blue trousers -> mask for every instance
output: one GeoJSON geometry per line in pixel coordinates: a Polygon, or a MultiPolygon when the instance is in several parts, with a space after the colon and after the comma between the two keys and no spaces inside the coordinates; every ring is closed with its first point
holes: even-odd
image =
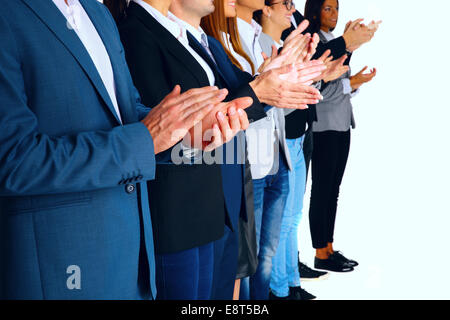
{"type": "Polygon", "coordinates": [[[298,269],[298,229],[302,214],[304,196],[306,184],[306,169],[304,156],[302,147],[303,141],[303,137],[296,139],[288,139],[287,142],[293,167],[293,170],[289,172],[289,191],[281,225],[280,239],[276,253],[272,261],[272,272],[270,286],[273,293],[279,297],[287,297],[289,294],[289,287],[295,287],[300,286],[300,277],[298,269]]]}
{"type": "Polygon", "coordinates": [[[156,272],[157,300],[209,300],[211,295],[213,267],[214,262],[213,243],[175,253],[156,255],[156,272]]]}
{"type": "Polygon", "coordinates": [[[262,179],[257,179],[253,180],[254,190],[254,209],[258,257],[258,266],[256,272],[253,276],[241,279],[240,299],[245,300],[267,300],[269,296],[269,292],[273,258],[277,249],[279,240],[282,217],[285,207],[289,188],[288,177],[288,169],[283,155],[280,152],[279,169],[277,173],[273,175],[269,175],[262,179]]]}
{"type": "Polygon", "coordinates": [[[233,296],[238,264],[238,255],[239,245],[238,230],[233,231],[227,226],[225,226],[224,236],[220,239],[214,242],[214,264],[213,283],[211,299],[214,300],[232,300],[233,296]]]}

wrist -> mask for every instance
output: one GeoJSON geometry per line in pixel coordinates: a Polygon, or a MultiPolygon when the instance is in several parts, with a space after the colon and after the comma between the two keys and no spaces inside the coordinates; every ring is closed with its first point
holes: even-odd
{"type": "Polygon", "coordinates": [[[249,83],[250,86],[254,92],[256,97],[260,100],[261,103],[266,103],[264,100],[264,98],[261,93],[260,81],[258,77],[256,79],[249,83]]]}
{"type": "Polygon", "coordinates": [[[348,33],[344,33],[342,37],[343,37],[346,47],[346,51],[347,50],[351,47],[351,37],[348,33]]]}
{"type": "Polygon", "coordinates": [[[358,88],[358,83],[354,77],[350,77],[350,85],[353,91],[357,90],[358,88]]]}

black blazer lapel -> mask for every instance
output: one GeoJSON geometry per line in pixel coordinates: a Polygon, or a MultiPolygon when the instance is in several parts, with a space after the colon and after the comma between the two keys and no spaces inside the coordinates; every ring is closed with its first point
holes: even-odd
{"type": "Polygon", "coordinates": [[[120,122],[108,93],[94,64],[89,54],[81,41],[75,32],[67,27],[67,22],[65,18],[52,1],[46,0],[22,0],[42,21],[55,35],[71,53],[83,69],[100,95],[118,123],[120,122]]]}
{"type": "MultiPolygon", "coordinates": [[[[221,72],[217,65],[203,47],[195,38],[191,33],[187,31],[187,35],[191,48],[193,48],[195,52],[199,54],[207,63],[213,71],[215,75],[215,77],[219,77],[221,79],[216,79],[217,83],[222,83],[228,85],[228,83],[226,79],[221,72]]],[[[212,55],[214,56],[213,52],[212,55]]]]}
{"type": "Polygon", "coordinates": [[[171,55],[179,61],[181,65],[185,67],[198,81],[200,86],[205,86],[210,83],[204,70],[194,58],[178,40],[143,8],[139,5],[133,2],[131,2],[128,9],[127,14],[136,16],[155,36],[155,37],[167,50],[171,55]]]}

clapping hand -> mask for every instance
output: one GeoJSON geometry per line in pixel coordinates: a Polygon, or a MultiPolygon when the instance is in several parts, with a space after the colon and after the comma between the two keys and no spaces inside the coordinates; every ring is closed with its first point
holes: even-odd
{"type": "Polygon", "coordinates": [[[373,37],[378,28],[381,21],[375,22],[371,22],[368,27],[361,22],[365,19],[358,19],[354,21],[349,21],[346,26],[343,36],[346,44],[347,51],[352,52],[359,48],[362,44],[369,42],[373,37]]]}
{"type": "MultiPolygon", "coordinates": [[[[211,151],[225,143],[229,142],[239,131],[247,129],[249,124],[247,115],[244,109],[252,105],[253,101],[250,97],[245,97],[226,102],[217,103],[205,118],[194,127],[190,129],[188,134],[184,138],[184,144],[198,149],[202,149],[205,151],[211,151]]],[[[225,89],[222,89],[226,96],[229,92],[225,89]]]]}
{"type": "Polygon", "coordinates": [[[216,104],[222,101],[225,97],[224,93],[219,91],[217,87],[207,87],[189,90],[181,94],[181,88],[177,85],[157,106],[153,108],[141,122],[145,125],[153,140],[155,155],[170,148],[180,141],[192,127],[201,122],[203,118],[209,114],[216,104]]]}
{"type": "Polygon", "coordinates": [[[322,72],[325,68],[322,62],[311,62],[306,65],[301,64],[284,66],[264,72],[251,82],[250,85],[258,98],[261,102],[270,105],[281,108],[300,109],[306,109],[308,104],[316,104],[322,97],[317,89],[305,84],[310,84],[313,78],[322,72]],[[282,81],[282,77],[292,77],[290,80],[282,81]]]}
{"type": "Polygon", "coordinates": [[[322,80],[325,82],[329,82],[337,79],[349,70],[349,67],[343,65],[346,60],[348,56],[344,55],[338,59],[333,61],[333,56],[330,56],[331,50],[326,50],[322,56],[318,60],[323,62],[327,69],[317,78],[314,79],[314,81],[318,81],[322,80]]]}
{"type": "Polygon", "coordinates": [[[350,77],[350,81],[352,89],[355,90],[359,89],[363,84],[369,82],[376,76],[376,72],[377,72],[376,68],[371,69],[369,73],[365,74],[363,72],[369,68],[366,65],[362,70],[353,76],[350,77]]]}

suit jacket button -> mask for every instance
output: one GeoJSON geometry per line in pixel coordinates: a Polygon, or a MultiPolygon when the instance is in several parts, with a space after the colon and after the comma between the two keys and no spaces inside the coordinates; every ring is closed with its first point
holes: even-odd
{"type": "Polygon", "coordinates": [[[126,187],[126,192],[129,194],[133,193],[135,190],[135,186],[132,184],[127,184],[126,187]]]}

